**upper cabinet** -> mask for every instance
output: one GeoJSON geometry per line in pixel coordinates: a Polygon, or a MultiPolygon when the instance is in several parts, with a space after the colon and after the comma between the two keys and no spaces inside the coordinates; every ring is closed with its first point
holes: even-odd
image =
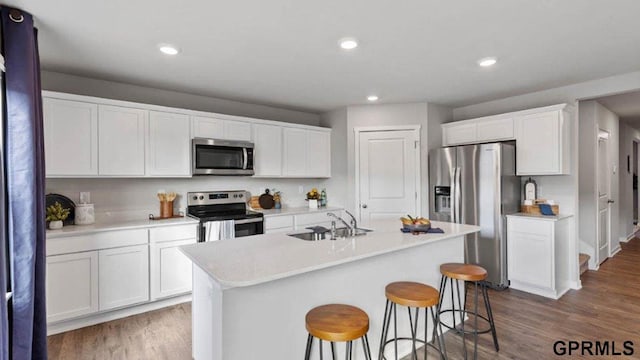
{"type": "Polygon", "coordinates": [[[450,123],[442,125],[443,137],[443,145],[448,146],[514,140],[516,141],[516,159],[517,175],[561,175],[570,173],[570,108],[565,104],[545,107],[450,123]]]}
{"type": "Polygon", "coordinates": [[[220,119],[211,117],[197,116],[192,116],[193,137],[233,140],[251,141],[252,137],[251,123],[246,122],[220,119]]]}
{"type": "Polygon", "coordinates": [[[148,111],[118,106],[98,105],[98,136],[99,174],[114,176],[145,176],[145,136],[148,111]]]}
{"type": "Polygon", "coordinates": [[[190,120],[188,115],[154,111],[151,111],[149,115],[148,144],[148,153],[146,173],[150,176],[191,176],[190,138],[190,120]]]}
{"type": "Polygon", "coordinates": [[[191,139],[197,137],[254,142],[255,148],[254,156],[255,176],[260,177],[323,178],[331,176],[331,129],[243,117],[180,109],[61,93],[43,91],[46,177],[191,177],[191,139]]]}
{"type": "Polygon", "coordinates": [[[279,126],[259,124],[255,124],[253,128],[254,133],[253,137],[255,146],[254,151],[254,164],[255,176],[275,177],[279,177],[283,175],[283,171],[282,167],[283,161],[283,128],[279,126]]]}
{"type": "Polygon", "coordinates": [[[517,175],[547,175],[570,174],[569,164],[570,144],[569,113],[562,110],[555,110],[534,114],[525,115],[517,117],[515,122],[516,134],[516,153],[517,175]]]}
{"type": "Polygon", "coordinates": [[[98,106],[91,103],[47,98],[43,98],[44,114],[44,131],[46,176],[89,176],[98,174],[98,106]]]}

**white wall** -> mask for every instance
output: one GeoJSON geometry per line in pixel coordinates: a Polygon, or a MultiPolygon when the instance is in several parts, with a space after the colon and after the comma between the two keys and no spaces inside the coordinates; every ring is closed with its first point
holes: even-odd
{"type": "Polygon", "coordinates": [[[633,170],[634,166],[633,161],[633,141],[640,142],[640,131],[621,121],[619,125],[620,138],[619,157],[620,170],[619,175],[619,223],[620,231],[619,235],[621,241],[626,241],[628,237],[634,233],[633,216],[633,170]],[[627,169],[627,157],[629,157],[630,167],[629,172],[627,169]]]}
{"type": "Polygon", "coordinates": [[[317,126],[320,120],[319,114],[304,112],[269,106],[259,105],[223,99],[139,86],[60,73],[47,71],[41,71],[42,90],[47,90],[119,100],[136,102],[173,107],[235,115],[317,126]]]}
{"type": "MultiPolygon", "coordinates": [[[[245,177],[206,176],[183,179],[46,179],[46,193],[62,193],[77,202],[81,191],[90,191],[97,213],[114,212],[139,212],[158,213],[157,190],[174,191],[182,195],[175,204],[176,207],[185,207],[184,193],[190,191],[233,190],[248,190],[254,195],[260,195],[267,187],[271,189],[275,188],[283,192],[283,206],[305,206],[304,194],[313,187],[321,188],[325,186],[326,179],[256,179],[245,177]],[[299,186],[303,186],[303,193],[299,194],[299,186]]],[[[220,99],[88,78],[52,72],[42,71],[42,88],[48,90],[174,107],[252,117],[310,125],[320,125],[320,116],[316,114],[220,99]]],[[[333,196],[329,191],[328,198],[330,205],[344,205],[339,196],[333,196]]]]}
{"type": "Polygon", "coordinates": [[[347,108],[345,107],[326,113],[321,116],[321,126],[332,128],[331,147],[332,151],[331,156],[331,178],[325,182],[329,199],[333,205],[338,205],[345,206],[347,203],[347,180],[348,174],[347,143],[347,108]]]}

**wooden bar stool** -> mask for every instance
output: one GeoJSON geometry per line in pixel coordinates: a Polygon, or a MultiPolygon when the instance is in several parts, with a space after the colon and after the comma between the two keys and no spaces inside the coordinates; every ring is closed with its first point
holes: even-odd
{"type": "Polygon", "coordinates": [[[467,358],[466,340],[465,335],[472,334],[474,338],[474,359],[477,359],[478,335],[491,332],[496,351],[500,351],[492,312],[488,295],[487,284],[484,280],[487,278],[487,271],[483,268],[477,265],[458,263],[447,263],[440,266],[440,271],[442,275],[440,286],[440,303],[441,305],[444,298],[447,286],[447,280],[449,280],[452,307],[449,309],[442,309],[440,305],[438,309],[439,315],[450,312],[453,316],[453,327],[442,322],[442,325],[462,335],[463,341],[464,358],[467,358]],[[466,283],[472,283],[474,290],[474,307],[473,311],[467,310],[466,302],[467,298],[466,283]],[[486,312],[486,317],[478,313],[479,289],[482,295],[486,312]],[[474,324],[473,329],[465,329],[464,316],[473,317],[474,324]],[[480,330],[478,326],[478,319],[481,319],[489,325],[488,329],[480,330]],[[463,281],[464,291],[464,303],[462,302],[460,292],[459,281],[463,281]],[[459,322],[460,326],[456,328],[456,314],[459,315],[459,322]]]}
{"type": "Polygon", "coordinates": [[[330,341],[331,347],[332,359],[336,360],[336,353],[335,342],[346,342],[345,360],[352,360],[352,351],[353,341],[361,338],[366,359],[371,360],[371,356],[367,334],[369,327],[369,317],[364,311],[354,306],[339,304],[329,304],[320,306],[312,309],[306,315],[306,328],[309,334],[306,347],[305,360],[310,359],[313,342],[314,337],[319,339],[319,349],[320,359],[323,359],[323,350],[322,341],[330,341]]]}
{"type": "Polygon", "coordinates": [[[386,359],[384,353],[385,347],[392,342],[394,343],[395,359],[398,360],[398,340],[410,340],[412,343],[412,359],[418,360],[417,354],[416,343],[420,343],[424,344],[424,359],[427,359],[427,347],[429,346],[437,350],[441,358],[445,359],[447,358],[442,335],[442,329],[439,325],[438,313],[433,308],[438,306],[440,295],[436,289],[427,285],[415,282],[394,282],[387,285],[385,289],[385,294],[387,298],[378,358],[380,360],[386,359]],[[399,305],[407,307],[410,325],[411,334],[411,338],[403,337],[398,337],[397,324],[397,305],[399,305]],[[438,348],[427,341],[428,327],[428,312],[430,311],[434,328],[433,337],[434,342],[437,335],[437,328],[441,329],[438,338],[438,348]],[[419,309],[424,309],[424,326],[425,340],[417,339],[417,334],[419,319],[419,309]],[[388,341],[388,331],[390,326],[392,313],[393,313],[394,331],[394,337],[388,341]],[[415,316],[412,316],[411,307],[415,308],[415,316]]]}

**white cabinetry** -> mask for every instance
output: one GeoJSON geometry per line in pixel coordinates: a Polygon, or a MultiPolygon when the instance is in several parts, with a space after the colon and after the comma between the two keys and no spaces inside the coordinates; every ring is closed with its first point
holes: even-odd
{"type": "Polygon", "coordinates": [[[477,122],[476,137],[479,142],[497,141],[514,139],[514,122],[513,118],[499,118],[497,119],[489,119],[477,122]]]}
{"type": "Polygon", "coordinates": [[[47,322],[54,322],[97,312],[99,308],[98,301],[98,251],[92,251],[46,257],[46,269],[47,275],[46,286],[47,322]]]}
{"type": "Polygon", "coordinates": [[[516,150],[517,175],[548,175],[569,174],[569,156],[570,146],[568,113],[560,110],[539,113],[520,116],[516,118],[516,150]]]}
{"type": "Polygon", "coordinates": [[[99,174],[114,176],[143,176],[145,172],[145,136],[148,112],[140,109],[105,105],[98,105],[98,136],[99,174]]]}
{"type": "Polygon", "coordinates": [[[193,137],[195,137],[234,140],[251,141],[251,124],[247,122],[220,119],[211,117],[199,116],[192,116],[193,137]]]}
{"type": "Polygon", "coordinates": [[[188,115],[155,111],[151,111],[149,117],[148,142],[147,160],[146,165],[147,169],[146,173],[150,176],[174,176],[178,177],[191,175],[190,149],[190,120],[188,115]]]}
{"type": "Polygon", "coordinates": [[[177,247],[196,243],[196,235],[197,227],[193,225],[178,226],[150,229],[149,233],[150,245],[150,264],[151,300],[155,300],[190,292],[192,285],[192,263],[177,247]]]}
{"type": "Polygon", "coordinates": [[[550,218],[526,216],[507,215],[507,253],[508,275],[511,288],[524,291],[551,298],[558,299],[569,289],[571,263],[569,245],[570,217],[564,217],[559,219],[555,217],[550,218]]]}
{"type": "Polygon", "coordinates": [[[294,229],[294,215],[281,215],[277,216],[265,216],[265,234],[274,233],[279,233],[292,232],[294,229]]]}
{"type": "Polygon", "coordinates": [[[283,131],[282,127],[273,125],[255,124],[253,128],[254,134],[253,138],[255,143],[254,154],[254,164],[255,176],[276,177],[282,176],[283,138],[283,131]]]}
{"type": "Polygon", "coordinates": [[[98,174],[98,105],[85,102],[73,101],[50,98],[43,98],[44,118],[44,132],[46,175],[50,177],[61,176],[86,176],[98,174]]]}
{"type": "Polygon", "coordinates": [[[149,278],[148,245],[138,245],[99,251],[99,307],[101,311],[117,308],[138,303],[149,301],[149,278]]]}
{"type": "Polygon", "coordinates": [[[477,141],[476,135],[477,129],[477,124],[474,122],[462,122],[458,123],[447,124],[442,126],[443,130],[443,145],[447,146],[463,144],[472,143],[477,141]]]}
{"type": "Polygon", "coordinates": [[[330,132],[308,130],[295,128],[284,128],[283,165],[283,175],[287,177],[315,177],[319,178],[331,176],[331,156],[330,151],[331,145],[330,132]]]}

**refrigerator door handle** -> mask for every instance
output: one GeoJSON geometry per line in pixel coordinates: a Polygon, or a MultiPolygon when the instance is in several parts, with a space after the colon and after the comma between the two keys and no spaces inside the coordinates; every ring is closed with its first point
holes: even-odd
{"type": "Polygon", "coordinates": [[[455,216],[455,220],[454,222],[458,223],[462,223],[462,213],[461,209],[462,205],[461,192],[461,170],[460,166],[455,168],[454,179],[455,187],[454,191],[455,211],[456,212],[455,216]]]}

